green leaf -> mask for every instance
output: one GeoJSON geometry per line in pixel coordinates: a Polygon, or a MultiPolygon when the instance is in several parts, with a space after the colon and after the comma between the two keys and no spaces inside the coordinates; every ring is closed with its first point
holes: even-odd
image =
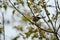
{"type": "Polygon", "coordinates": [[[33,1],[35,0],[30,0],[31,3],[35,2],[33,1]]]}
{"type": "Polygon", "coordinates": [[[40,37],[39,36],[39,40],[42,40],[44,38],[40,37]]]}
{"type": "Polygon", "coordinates": [[[60,14],[60,12],[57,13],[60,14]]]}
{"type": "Polygon", "coordinates": [[[20,0],[20,2],[23,6],[24,4],[23,0],[20,0]]]}
{"type": "Polygon", "coordinates": [[[48,22],[51,22],[49,19],[48,22]]]}
{"type": "Polygon", "coordinates": [[[20,31],[23,31],[23,29],[24,28],[20,27],[20,31]]]}
{"type": "Polygon", "coordinates": [[[24,13],[25,17],[22,16],[21,22],[22,20],[22,22],[26,22],[29,21],[25,18],[26,16],[30,21],[32,19],[30,15],[31,14],[25,14],[24,13]]]}
{"type": "Polygon", "coordinates": [[[46,38],[44,39],[48,40],[50,39],[46,38]]]}
{"type": "Polygon", "coordinates": [[[27,4],[29,8],[31,6],[32,5],[28,2],[27,4]]]}
{"type": "Polygon", "coordinates": [[[4,28],[0,28],[0,35],[2,33],[3,29],[4,28]]]}
{"type": "Polygon", "coordinates": [[[14,1],[14,5],[17,5],[16,1],[15,3],[14,1]]]}
{"type": "Polygon", "coordinates": [[[36,37],[38,37],[38,33],[37,33],[33,35],[35,36],[34,37],[38,38],[36,37]]]}
{"type": "Polygon", "coordinates": [[[18,2],[14,2],[14,5],[18,5],[19,3],[18,2]]]}
{"type": "Polygon", "coordinates": [[[20,36],[19,35],[14,38],[11,40],[17,40],[20,36]]]}
{"type": "Polygon", "coordinates": [[[7,5],[5,3],[4,6],[3,6],[5,10],[7,9],[7,5]]]}
{"type": "Polygon", "coordinates": [[[27,32],[25,33],[27,38],[31,35],[31,32],[27,32]]]}
{"type": "Polygon", "coordinates": [[[54,36],[53,40],[57,40],[56,36],[54,36]]]}
{"type": "Polygon", "coordinates": [[[23,27],[19,25],[17,26],[12,27],[15,28],[18,30],[23,31],[23,27]]]}
{"type": "Polygon", "coordinates": [[[41,4],[41,1],[40,1],[36,4],[39,5],[41,4]]]}
{"type": "Polygon", "coordinates": [[[37,27],[34,31],[35,33],[38,32],[38,28],[37,27]]]}
{"type": "Polygon", "coordinates": [[[34,36],[33,34],[32,39],[34,38],[38,38],[38,33],[34,33],[34,36]]]}
{"type": "Polygon", "coordinates": [[[47,13],[47,15],[50,15],[50,13],[47,13]]]}
{"type": "Polygon", "coordinates": [[[54,20],[56,19],[54,14],[53,13],[51,18],[54,20]]]}
{"type": "Polygon", "coordinates": [[[0,5],[0,8],[2,8],[2,5],[0,5]]]}
{"type": "Polygon", "coordinates": [[[22,17],[22,22],[27,22],[28,20],[24,17],[22,17]]]}
{"type": "Polygon", "coordinates": [[[12,12],[13,16],[15,12],[15,11],[14,9],[12,12]]]}

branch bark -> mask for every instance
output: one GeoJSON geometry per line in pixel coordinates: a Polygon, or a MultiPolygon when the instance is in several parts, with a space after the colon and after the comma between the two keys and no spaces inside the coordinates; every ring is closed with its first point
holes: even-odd
{"type": "Polygon", "coordinates": [[[5,32],[4,21],[4,14],[2,12],[2,17],[3,29],[3,36],[4,38],[3,39],[5,40],[5,32]]]}
{"type": "Polygon", "coordinates": [[[45,30],[41,28],[36,24],[30,20],[26,17],[25,17],[23,13],[18,10],[11,2],[10,0],[9,1],[16,10],[24,17],[31,23],[33,24],[42,30],[50,33],[55,33],[52,31],[45,30]]]}

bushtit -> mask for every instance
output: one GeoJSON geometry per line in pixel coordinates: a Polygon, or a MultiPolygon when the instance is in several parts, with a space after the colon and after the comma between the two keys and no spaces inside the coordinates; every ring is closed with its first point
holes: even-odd
{"type": "Polygon", "coordinates": [[[42,18],[35,16],[33,16],[33,21],[36,22],[40,19],[42,18]]]}

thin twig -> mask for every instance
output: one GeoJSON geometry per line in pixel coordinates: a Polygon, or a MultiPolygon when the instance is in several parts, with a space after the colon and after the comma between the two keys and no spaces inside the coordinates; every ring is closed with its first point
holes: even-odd
{"type": "Polygon", "coordinates": [[[59,5],[58,0],[57,1],[57,6],[59,10],[60,10],[60,9],[59,5]]]}
{"type": "Polygon", "coordinates": [[[23,13],[18,10],[11,2],[10,0],[9,1],[16,10],[24,17],[30,22],[33,24],[33,22],[26,17],[25,17],[23,13]]]}
{"type": "Polygon", "coordinates": [[[56,24],[58,15],[57,3],[56,0],[54,0],[55,2],[56,14],[55,19],[56,17],[55,26],[56,28],[56,24]]]}
{"type": "Polygon", "coordinates": [[[57,33],[60,28],[60,24],[58,28],[57,29],[57,33]]]}
{"type": "Polygon", "coordinates": [[[52,26],[54,30],[55,33],[55,29],[53,24],[48,14],[49,13],[47,9],[45,7],[44,9],[48,18],[49,19],[52,26]]]}
{"type": "Polygon", "coordinates": [[[47,3],[45,2],[46,3],[43,2],[44,9],[48,18],[49,19],[54,31],[55,33],[55,29],[53,23],[48,14],[49,13],[47,9],[45,4],[47,3]],[[45,5],[45,6],[44,7],[44,5],[45,5]]]}
{"type": "MultiPolygon", "coordinates": [[[[50,29],[50,26],[47,22],[43,17],[42,15],[40,14],[42,17],[42,18],[44,21],[48,26],[50,29]]],[[[46,1],[49,2],[49,1],[50,0],[46,1]]],[[[33,13],[32,13],[33,15],[35,14],[33,13]]],[[[40,13],[42,12],[38,12],[40,13]]],[[[40,1],[39,0],[39,2],[40,2],[40,1]]],[[[37,5],[37,4],[36,3],[36,5],[37,5]]]]}
{"type": "Polygon", "coordinates": [[[31,21],[26,17],[25,17],[23,13],[18,10],[11,2],[10,0],[9,1],[16,10],[24,17],[31,23],[33,24],[42,30],[50,33],[55,33],[53,31],[49,31],[41,28],[36,24],[31,21]]]}
{"type": "Polygon", "coordinates": [[[4,38],[3,39],[5,40],[5,32],[4,21],[4,14],[2,12],[2,16],[3,28],[3,36],[4,38]]]}
{"type": "Polygon", "coordinates": [[[1,40],[1,33],[0,35],[0,40],[1,40]]]}
{"type": "MultiPolygon", "coordinates": [[[[55,2],[56,14],[55,19],[56,17],[55,26],[56,27],[57,20],[58,14],[58,6],[57,2],[59,1],[55,0],[54,0],[55,2]]],[[[58,35],[57,37],[58,32],[57,34],[58,29],[57,31],[55,30],[56,31],[55,35],[57,39],[58,40],[59,40],[58,35]]]]}
{"type": "MultiPolygon", "coordinates": [[[[35,16],[31,8],[29,7],[31,11],[31,12],[33,15],[34,16],[35,16]]],[[[27,0],[27,4],[28,4],[28,0],[27,0]]]]}
{"type": "MultiPolygon", "coordinates": [[[[58,7],[57,11],[57,15],[55,16],[58,16],[58,8],[60,12],[60,8],[59,5],[58,0],[57,1],[57,9],[58,7]]],[[[57,29],[57,33],[60,28],[60,24],[58,28],[57,29]]],[[[56,21],[57,21],[57,20],[56,19],[56,21]]]]}
{"type": "Polygon", "coordinates": [[[47,24],[50,29],[50,26],[47,22],[43,17],[41,14],[40,14],[45,23],[47,24]]]}
{"type": "Polygon", "coordinates": [[[58,35],[58,33],[54,33],[55,37],[56,35],[57,40],[59,40],[58,35]]]}

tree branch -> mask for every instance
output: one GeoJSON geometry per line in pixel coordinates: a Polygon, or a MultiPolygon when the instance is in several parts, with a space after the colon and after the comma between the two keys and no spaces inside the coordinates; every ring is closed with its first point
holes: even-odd
{"type": "Polygon", "coordinates": [[[45,30],[41,28],[35,23],[34,23],[28,19],[28,18],[24,16],[24,14],[17,9],[11,2],[10,0],[9,1],[16,10],[24,17],[31,23],[33,24],[42,30],[50,33],[55,33],[52,31],[45,30]]]}
{"type": "Polygon", "coordinates": [[[54,30],[55,33],[55,29],[53,24],[48,14],[49,13],[47,9],[45,7],[44,9],[48,18],[49,19],[52,26],[54,30]]]}
{"type": "Polygon", "coordinates": [[[46,6],[46,2],[43,1],[42,4],[44,4],[40,6],[42,6],[42,9],[43,7],[45,11],[48,18],[49,19],[54,31],[55,33],[55,29],[51,19],[50,18],[48,14],[49,14],[49,13],[46,6]]]}
{"type": "Polygon", "coordinates": [[[40,13],[40,15],[42,16],[42,18],[44,21],[48,26],[50,29],[50,26],[47,22],[43,17],[40,13]]]}
{"type": "Polygon", "coordinates": [[[60,24],[58,28],[57,29],[57,33],[60,28],[60,24]]]}
{"type": "MultiPolygon", "coordinates": [[[[28,6],[29,7],[31,12],[33,15],[34,16],[35,16],[31,8],[28,6]]],[[[28,4],[28,0],[27,0],[27,4],[28,4]]]]}
{"type": "Polygon", "coordinates": [[[58,15],[57,3],[56,0],[53,1],[55,1],[55,5],[56,13],[55,19],[56,17],[55,26],[56,28],[56,23],[58,15]]]}
{"type": "Polygon", "coordinates": [[[2,12],[2,17],[3,29],[3,36],[4,38],[3,39],[5,40],[5,32],[4,21],[4,14],[2,12]]]}
{"type": "Polygon", "coordinates": [[[57,1],[57,6],[59,10],[60,10],[60,9],[59,5],[58,0],[57,1]]]}

